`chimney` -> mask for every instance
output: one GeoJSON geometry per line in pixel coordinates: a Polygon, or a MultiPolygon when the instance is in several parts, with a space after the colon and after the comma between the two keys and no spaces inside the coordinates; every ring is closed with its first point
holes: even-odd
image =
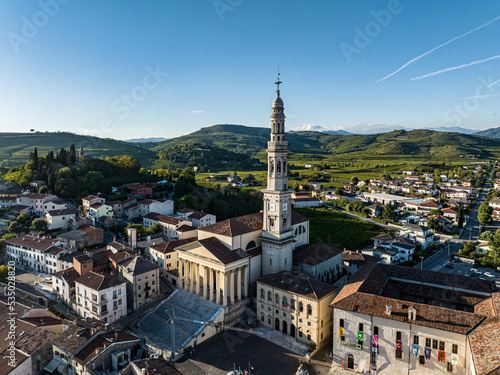
{"type": "Polygon", "coordinates": [[[390,317],[392,310],[392,305],[387,305],[385,306],[386,308],[386,315],[389,315],[390,317]]]}

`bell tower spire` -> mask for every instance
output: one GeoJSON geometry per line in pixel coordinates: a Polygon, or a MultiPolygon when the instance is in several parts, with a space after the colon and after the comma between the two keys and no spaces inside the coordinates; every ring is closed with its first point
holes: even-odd
{"type": "Polygon", "coordinates": [[[262,265],[263,274],[267,274],[292,269],[293,232],[291,218],[291,192],[288,188],[288,144],[285,140],[285,119],[283,102],[280,96],[280,78],[278,73],[276,96],[272,104],[270,140],[267,147],[268,159],[268,170],[267,187],[264,191],[264,207],[263,220],[262,243],[263,252],[262,265]]]}

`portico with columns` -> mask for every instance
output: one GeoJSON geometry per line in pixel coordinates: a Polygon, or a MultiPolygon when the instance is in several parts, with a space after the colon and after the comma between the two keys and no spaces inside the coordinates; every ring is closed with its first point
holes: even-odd
{"type": "Polygon", "coordinates": [[[240,250],[231,250],[216,238],[208,238],[177,247],[179,266],[179,287],[194,294],[199,297],[225,307],[232,305],[249,297],[249,256],[240,250]]]}

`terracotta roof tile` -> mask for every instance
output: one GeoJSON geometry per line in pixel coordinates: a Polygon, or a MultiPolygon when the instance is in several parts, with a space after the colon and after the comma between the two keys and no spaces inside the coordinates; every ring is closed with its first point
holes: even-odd
{"type": "Polygon", "coordinates": [[[334,257],[342,253],[342,251],[334,248],[327,245],[317,243],[315,244],[310,244],[297,249],[293,251],[293,261],[307,264],[312,265],[316,265],[334,257]]]}
{"type": "Polygon", "coordinates": [[[175,251],[175,248],[197,240],[197,236],[192,238],[182,239],[165,242],[158,244],[150,246],[150,248],[165,254],[165,253],[169,253],[175,251]]]}
{"type": "Polygon", "coordinates": [[[308,275],[298,272],[282,271],[278,273],[267,275],[257,280],[258,282],[293,293],[318,300],[337,290],[335,286],[317,281],[313,279],[308,275]]]}

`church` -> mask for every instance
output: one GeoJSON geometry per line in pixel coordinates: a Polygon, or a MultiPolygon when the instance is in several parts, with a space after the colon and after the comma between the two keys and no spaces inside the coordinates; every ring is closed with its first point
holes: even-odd
{"type": "Polygon", "coordinates": [[[288,185],[288,143],[285,139],[285,123],[284,106],[279,87],[281,83],[278,77],[276,95],[271,110],[271,133],[267,148],[268,158],[268,168],[267,187],[263,192],[263,210],[258,213],[232,218],[198,229],[198,236],[190,241],[180,240],[177,247],[175,242],[163,247],[176,250],[170,250],[170,263],[178,262],[178,287],[195,294],[204,299],[222,306],[225,310],[225,324],[235,323],[241,316],[250,302],[251,295],[255,296],[256,283],[262,276],[286,272],[298,271],[308,273],[310,277],[320,281],[331,281],[336,280],[341,269],[342,255],[340,251],[322,245],[318,247],[309,244],[309,220],[303,215],[292,209],[291,192],[288,185]],[[299,257],[295,257],[296,250],[301,253],[299,257]],[[314,252],[319,249],[320,255],[314,252]]]}

